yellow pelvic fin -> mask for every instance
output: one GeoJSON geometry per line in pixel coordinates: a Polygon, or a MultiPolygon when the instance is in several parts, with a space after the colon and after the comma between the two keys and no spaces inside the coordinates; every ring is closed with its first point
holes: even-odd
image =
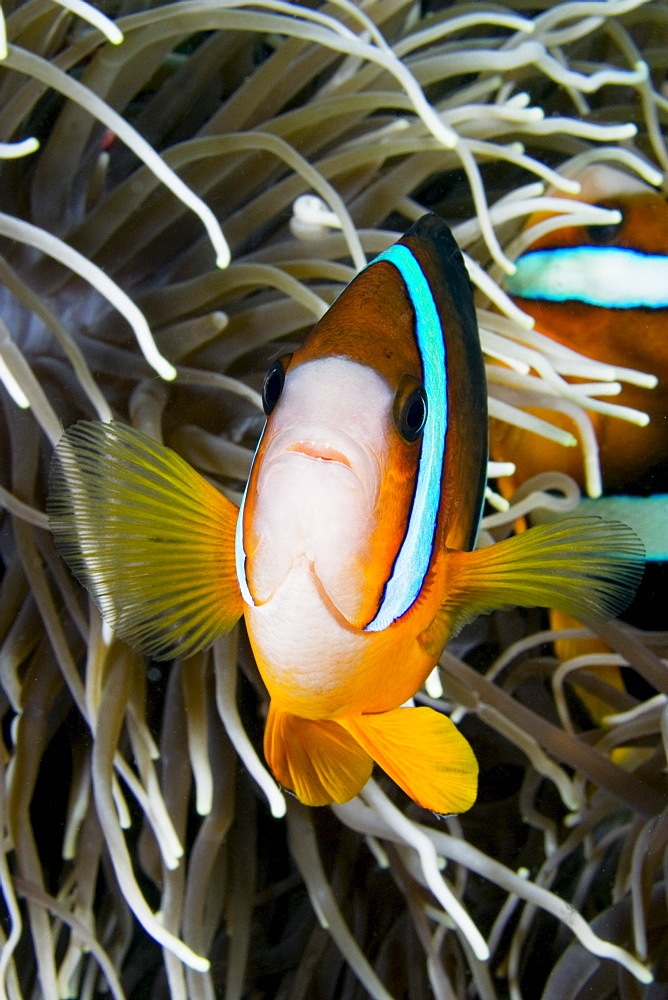
{"type": "Polygon", "coordinates": [[[234,542],[238,509],[174,452],[124,424],[81,421],[68,429],[59,442],[52,463],[47,508],[52,532],[61,555],[97,602],[105,619],[118,635],[140,651],[159,659],[191,655],[231,628],[242,613],[243,605],[236,577],[234,542]]]}
{"type": "Polygon", "coordinates": [[[340,721],[355,739],[402,789],[421,806],[440,814],[463,812],[474,803],[477,792],[478,765],[471,747],[449,718],[428,707],[400,708],[384,713],[347,717],[340,721]]]}
{"type": "Polygon", "coordinates": [[[447,597],[434,624],[422,640],[434,648],[480,614],[508,606],[543,606],[557,609],[588,623],[615,617],[628,606],[642,577],[644,566],[644,551],[641,541],[629,527],[619,522],[608,522],[592,517],[575,517],[535,527],[489,547],[471,552],[453,552],[448,556],[447,597]]]}
{"type": "Polygon", "coordinates": [[[307,805],[315,806],[346,802],[358,794],[371,775],[373,764],[371,758],[337,722],[308,720],[277,709],[271,703],[264,735],[265,756],[277,780],[286,788],[294,792],[300,801],[307,805]]]}

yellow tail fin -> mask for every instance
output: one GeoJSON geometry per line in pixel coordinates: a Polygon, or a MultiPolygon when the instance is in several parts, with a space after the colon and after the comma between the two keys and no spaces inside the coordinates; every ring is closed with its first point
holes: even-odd
{"type": "Polygon", "coordinates": [[[234,543],[238,509],[172,451],[124,424],[81,421],[68,429],[58,444],[52,464],[47,508],[52,532],[61,555],[94,598],[112,629],[137,649],[158,659],[191,655],[231,628],[244,609],[236,577],[234,543]]]}
{"type": "Polygon", "coordinates": [[[294,792],[303,804],[315,806],[346,802],[358,794],[371,776],[373,764],[371,758],[339,724],[333,721],[308,720],[276,709],[272,702],[268,715],[264,739],[265,756],[277,780],[286,788],[294,792]]]}
{"type": "Polygon", "coordinates": [[[537,526],[492,546],[472,552],[455,552],[450,555],[448,563],[447,596],[440,613],[438,630],[444,640],[480,614],[508,606],[542,606],[557,609],[588,623],[615,617],[629,605],[642,576],[644,565],[644,550],[641,542],[632,530],[620,522],[608,522],[592,517],[575,517],[537,526]]]}
{"type": "Polygon", "coordinates": [[[421,806],[440,814],[458,813],[469,809],[475,800],[477,792],[478,764],[470,746],[448,717],[426,707],[411,708],[405,707],[379,714],[348,717],[340,721],[355,739],[402,789],[421,806]]]}

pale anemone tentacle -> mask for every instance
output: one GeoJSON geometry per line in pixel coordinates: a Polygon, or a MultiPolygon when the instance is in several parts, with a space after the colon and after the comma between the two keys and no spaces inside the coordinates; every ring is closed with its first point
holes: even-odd
{"type": "Polygon", "coordinates": [[[203,816],[211,812],[213,798],[213,777],[207,751],[208,739],[208,728],[206,710],[206,694],[204,666],[206,662],[204,654],[197,654],[181,664],[181,681],[188,731],[188,748],[191,768],[196,788],[196,811],[203,816]]]}
{"type": "Polygon", "coordinates": [[[311,821],[305,808],[299,804],[292,803],[288,815],[288,829],[291,836],[296,859],[306,883],[312,903],[321,926],[329,931],[347,956],[357,975],[366,988],[373,1000],[393,1000],[391,996],[379,980],[359,949],[348,928],[342,918],[330,885],[326,879],[319,855],[311,821]]]}
{"type": "MultiPolygon", "coordinates": [[[[170,950],[186,965],[204,973],[209,969],[209,961],[196,953],[175,936],[165,930],[147,904],[135,880],[129,855],[115,811],[109,781],[113,761],[115,745],[122,722],[118,709],[125,711],[124,702],[110,704],[115,701],[107,692],[105,700],[108,704],[102,707],[98,720],[92,766],[99,817],[107,840],[112,846],[111,853],[119,883],[138,920],[156,940],[170,950]]],[[[129,676],[125,665],[118,659],[114,665],[116,682],[127,695],[129,689],[129,676]]]]}
{"type": "Polygon", "coordinates": [[[18,892],[24,898],[38,905],[55,916],[65,925],[70,927],[72,931],[82,942],[86,949],[93,954],[105,978],[106,984],[115,1000],[125,1000],[125,994],[112,962],[94,935],[76,916],[69,912],[68,908],[42,890],[37,886],[17,877],[16,882],[18,892]]]}
{"type": "Polygon", "coordinates": [[[117,24],[92,5],[84,0],[54,0],[60,5],[83,19],[103,33],[109,42],[116,45],[123,43],[123,34],[117,24]]]}
{"type": "Polygon", "coordinates": [[[589,653],[574,657],[561,663],[559,667],[552,675],[552,686],[556,706],[564,729],[569,732],[574,732],[574,726],[567,705],[564,689],[564,683],[569,674],[582,668],[602,666],[628,666],[626,659],[618,654],[610,653],[589,653]]]}
{"type": "Polygon", "coordinates": [[[33,153],[39,149],[39,141],[34,137],[30,137],[20,141],[7,143],[3,142],[0,143],[0,159],[15,159],[33,153]]]}
{"type": "MultiPolygon", "coordinates": [[[[587,947],[592,953],[611,958],[623,965],[641,982],[647,983],[652,981],[651,971],[624,949],[601,939],[594,933],[584,919],[565,902],[553,893],[507,868],[466,842],[427,826],[419,826],[418,830],[424,833],[442,856],[456,861],[501,885],[508,891],[515,893],[518,897],[543,908],[563,922],[587,947]]],[[[392,840],[397,836],[382,811],[365,805],[358,799],[343,806],[334,806],[336,813],[345,817],[348,823],[361,831],[370,832],[383,839],[392,840]]]]}
{"type": "Polygon", "coordinates": [[[261,763],[246,734],[235,707],[236,678],[235,669],[231,666],[229,658],[229,639],[225,637],[214,644],[214,660],[217,684],[217,701],[218,709],[231,741],[267,798],[273,817],[282,818],[286,811],[285,798],[276,783],[261,763]]]}
{"type": "MultiPolygon", "coordinates": [[[[9,932],[2,942],[0,949],[0,991],[7,995],[9,991],[9,977],[15,978],[16,974],[14,966],[14,954],[22,934],[23,923],[15,888],[8,865],[6,848],[4,844],[0,850],[0,884],[10,923],[9,932]]],[[[3,831],[6,824],[5,809],[6,786],[4,765],[0,763],[0,817],[3,831]]]]}
{"type": "Polygon", "coordinates": [[[449,888],[439,872],[436,852],[428,837],[411,825],[407,819],[390,802],[374,781],[370,779],[360,796],[375,809],[382,812],[387,823],[395,832],[417,852],[426,881],[432,891],[440,903],[453,920],[455,925],[465,937],[477,958],[484,961],[489,957],[489,950],[486,942],[469,916],[449,888]]]}
{"type": "MultiPolygon", "coordinates": [[[[11,396],[22,409],[31,408],[37,420],[54,447],[62,434],[60,422],[47,397],[23,355],[14,342],[4,322],[0,318],[0,377],[11,396]]],[[[3,224],[0,219],[0,229],[3,224]]]]}
{"type": "MultiPolygon", "coordinates": [[[[100,420],[108,423],[113,417],[108,403],[96,382],[83,354],[75,339],[59,320],[55,312],[49,308],[7,262],[4,258],[0,257],[0,279],[9,291],[41,318],[66,353],[79,382],[93,406],[100,420]]],[[[28,406],[29,402],[19,387],[17,387],[28,406]]],[[[21,405],[20,397],[16,401],[21,405]]]]}
{"type": "MultiPolygon", "coordinates": [[[[490,416],[497,418],[507,423],[526,428],[538,435],[557,442],[566,447],[576,446],[577,440],[571,433],[556,426],[543,419],[527,413],[518,406],[513,405],[504,400],[491,395],[488,402],[490,416]]],[[[524,400],[525,405],[530,405],[529,401],[524,400]]]]}
{"type": "Polygon", "coordinates": [[[0,213],[0,233],[36,248],[58,260],[62,261],[74,271],[82,276],[117,308],[132,327],[145,357],[161,376],[168,380],[175,378],[176,370],[158,351],[147,323],[142,313],[127,295],[102,271],[91,262],[61,240],[41,228],[0,213]]]}
{"type": "Polygon", "coordinates": [[[74,101],[85,107],[116,134],[130,145],[137,154],[149,164],[152,171],[190,208],[201,218],[213,245],[218,266],[224,268],[229,264],[230,258],[229,248],[215,217],[208,207],[173,173],[149,145],[110,107],[74,80],[34,54],[11,45],[4,61],[5,65],[42,80],[74,101]]]}
{"type": "Polygon", "coordinates": [[[18,407],[27,410],[30,406],[30,400],[8,366],[5,360],[0,355],[0,378],[5,388],[18,407]]]}

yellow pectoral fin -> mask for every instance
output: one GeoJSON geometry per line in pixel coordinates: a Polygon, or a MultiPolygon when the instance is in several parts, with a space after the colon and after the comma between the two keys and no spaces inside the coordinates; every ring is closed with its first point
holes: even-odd
{"type": "Polygon", "coordinates": [[[418,708],[400,708],[384,713],[348,717],[341,722],[355,739],[402,789],[421,806],[440,814],[463,812],[471,807],[477,795],[478,765],[470,745],[448,718],[432,709],[422,707],[418,708]]]}
{"type": "Polygon", "coordinates": [[[332,721],[308,720],[277,709],[271,704],[265,730],[264,745],[265,756],[277,780],[286,788],[294,792],[300,801],[307,805],[315,806],[346,802],[358,794],[371,775],[373,763],[370,757],[340,725],[332,721]]]}
{"type": "Polygon", "coordinates": [[[59,441],[52,463],[47,507],[52,531],[61,555],[95,599],[110,627],[137,649],[158,659],[190,655],[233,627],[244,609],[236,577],[234,543],[238,509],[172,451],[124,424],[81,421],[69,429],[59,441]]]}
{"type": "Polygon", "coordinates": [[[452,552],[448,558],[447,596],[438,616],[442,635],[451,635],[478,615],[499,608],[511,606],[555,608],[586,622],[595,622],[615,617],[629,605],[642,576],[644,565],[644,550],[641,542],[629,527],[619,522],[608,522],[592,517],[575,517],[535,527],[489,547],[472,552],[452,552]]]}

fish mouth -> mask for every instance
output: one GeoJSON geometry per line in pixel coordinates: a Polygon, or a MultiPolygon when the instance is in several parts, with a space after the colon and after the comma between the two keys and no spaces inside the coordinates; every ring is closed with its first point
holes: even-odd
{"type": "Polygon", "coordinates": [[[350,459],[345,453],[327,443],[321,441],[301,440],[291,444],[286,448],[286,452],[297,453],[316,460],[326,462],[334,462],[350,469],[353,471],[350,459]]]}
{"type": "MultiPolygon", "coordinates": [[[[338,428],[323,424],[288,427],[280,431],[268,443],[262,459],[261,478],[279,460],[303,459],[342,469],[355,478],[361,487],[367,508],[374,507],[379,490],[382,473],[380,459],[369,449],[338,428]]],[[[259,481],[257,489],[262,489],[259,481]]]]}

